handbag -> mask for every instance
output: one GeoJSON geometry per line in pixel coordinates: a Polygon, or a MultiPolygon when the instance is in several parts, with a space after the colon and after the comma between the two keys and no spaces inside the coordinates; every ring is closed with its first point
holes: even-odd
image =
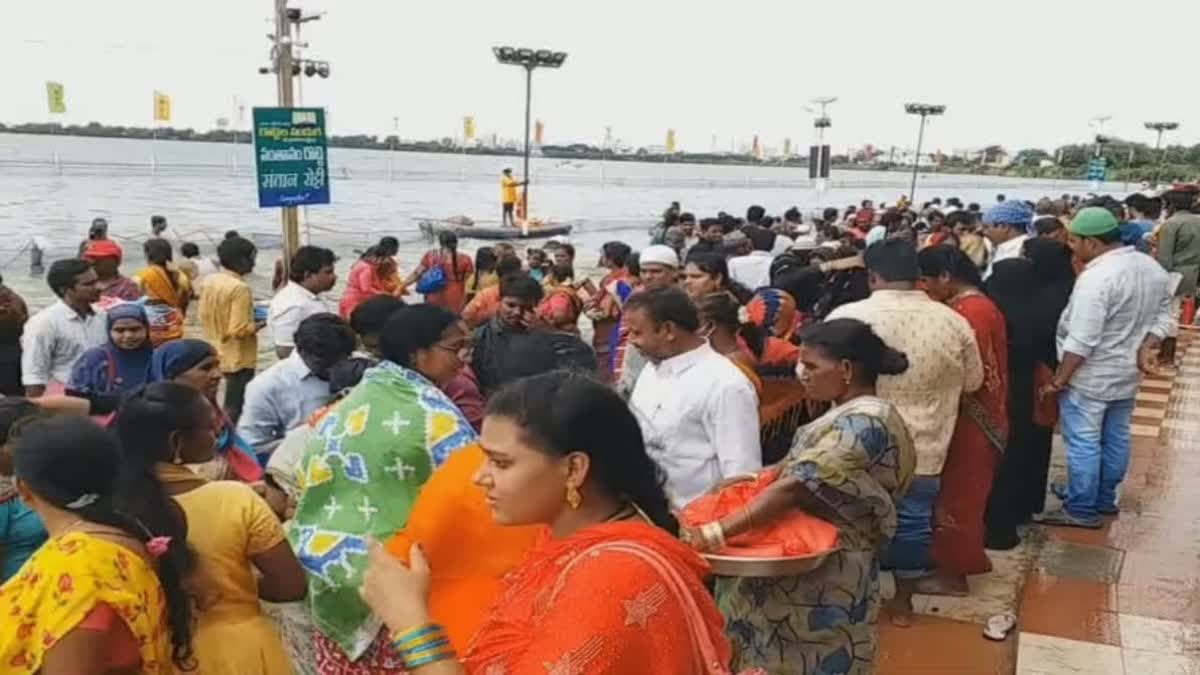
{"type": "Polygon", "coordinates": [[[447,285],[447,279],[443,264],[439,256],[431,267],[421,274],[416,285],[416,292],[424,295],[436,293],[443,291],[447,285]]]}
{"type": "MultiPolygon", "coordinates": [[[[660,577],[682,608],[696,649],[695,655],[694,672],[706,675],[734,675],[727,665],[720,661],[717,648],[707,630],[702,613],[685,582],[664,557],[651,548],[626,540],[603,543],[589,548],[577,556],[561,571],[557,588],[561,588],[566,575],[575,563],[594,556],[603,551],[619,552],[637,557],[651,567],[660,577]]],[[[741,671],[736,675],[768,675],[766,670],[758,668],[741,671]]]]}

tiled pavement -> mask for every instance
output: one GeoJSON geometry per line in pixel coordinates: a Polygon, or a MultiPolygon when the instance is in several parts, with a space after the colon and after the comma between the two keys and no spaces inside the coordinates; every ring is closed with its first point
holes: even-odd
{"type": "MultiPolygon", "coordinates": [[[[1133,423],[1133,458],[1121,495],[1121,514],[1096,531],[1051,527],[1028,527],[1022,545],[1013,552],[990,552],[996,571],[971,579],[972,596],[960,599],[917,596],[915,605],[920,614],[910,629],[893,628],[883,618],[877,672],[883,675],[975,674],[1062,675],[1149,675],[1200,674],[1200,416],[1186,416],[1183,412],[1200,410],[1200,338],[1188,343],[1178,373],[1147,378],[1139,390],[1133,423]],[[988,642],[981,634],[988,615],[1009,610],[1019,615],[1018,627],[1005,643],[988,642]]],[[[1054,478],[1061,478],[1064,471],[1061,443],[1056,439],[1054,478]]]]}

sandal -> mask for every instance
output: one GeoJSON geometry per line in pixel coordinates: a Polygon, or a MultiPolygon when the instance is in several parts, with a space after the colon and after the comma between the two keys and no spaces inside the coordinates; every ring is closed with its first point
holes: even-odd
{"type": "Polygon", "coordinates": [[[1010,632],[1015,628],[1017,621],[1016,616],[1011,613],[1004,613],[991,616],[987,621],[983,633],[984,637],[990,640],[997,641],[1004,641],[1010,632]]]}

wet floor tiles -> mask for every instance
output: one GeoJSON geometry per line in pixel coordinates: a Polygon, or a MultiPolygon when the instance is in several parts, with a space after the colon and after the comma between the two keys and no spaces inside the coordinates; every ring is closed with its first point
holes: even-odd
{"type": "Polygon", "coordinates": [[[1124,649],[1122,653],[1125,675],[1200,675],[1200,660],[1177,655],[1131,649],[1124,649]]]}
{"type": "Polygon", "coordinates": [[[1009,675],[1014,672],[1017,645],[1015,637],[1003,642],[994,642],[982,638],[982,625],[933,617],[921,616],[910,628],[893,627],[885,618],[880,623],[880,641],[876,661],[875,675],[1009,675]]]}
{"type": "Polygon", "coordinates": [[[1138,406],[1133,410],[1133,417],[1138,418],[1146,418],[1163,419],[1166,415],[1166,408],[1153,408],[1138,406]]]}
{"type": "Polygon", "coordinates": [[[1128,614],[1120,614],[1121,646],[1125,648],[1195,658],[1200,658],[1200,625],[1158,619],[1128,614]]]}
{"type": "Polygon", "coordinates": [[[1113,585],[1119,581],[1124,553],[1120,550],[1104,547],[1087,545],[1064,541],[1051,540],[1046,542],[1036,565],[1037,570],[1043,574],[1059,577],[1090,580],[1113,585]]]}
{"type": "Polygon", "coordinates": [[[1142,424],[1130,424],[1130,432],[1132,436],[1147,437],[1156,437],[1159,435],[1160,427],[1142,424]]]}
{"type": "Polygon", "coordinates": [[[1060,638],[1033,633],[1022,632],[1019,636],[1019,650],[1016,671],[1018,675],[1125,675],[1121,647],[1060,638]]]}

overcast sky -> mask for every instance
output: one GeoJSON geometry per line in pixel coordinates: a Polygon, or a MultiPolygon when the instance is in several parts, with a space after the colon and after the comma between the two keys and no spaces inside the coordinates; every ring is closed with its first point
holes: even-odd
{"type": "MultiPolygon", "coordinates": [[[[1189,34],[1200,22],[1200,3],[1193,0],[884,0],[688,2],[680,0],[610,0],[603,2],[528,0],[489,1],[303,0],[305,10],[329,10],[325,19],[305,26],[311,56],[332,62],[332,78],[304,81],[304,104],[327,106],[334,133],[390,133],[397,116],[402,138],[458,136],[463,115],[475,115],[480,135],[521,136],[524,80],[519,69],[497,65],[489,49],[501,43],[568,51],[564,69],[534,73],[534,117],[546,121],[546,143],[600,142],[608,125],[618,138],[635,145],[663,144],[666,128],[676,128],[681,150],[704,151],[748,143],[756,133],[771,147],[790,137],[797,146],[812,142],[811,116],[803,108],[813,96],[837,96],[830,139],[836,149],[865,144],[912,146],[917,122],[902,112],[905,100],[945,103],[949,110],[928,129],[926,148],[949,150],[999,143],[1013,150],[1087,140],[1089,117],[1111,115],[1107,133],[1153,142],[1142,122],[1160,118],[1182,123],[1171,142],[1200,143],[1200,100],[1195,87],[1196,42],[1189,34]]],[[[107,0],[22,0],[7,3],[0,26],[0,121],[47,121],[44,82],[49,79],[65,83],[68,112],[63,121],[150,125],[153,89],[173,95],[174,125],[213,128],[218,117],[231,117],[235,96],[252,106],[274,104],[273,80],[256,72],[267,60],[272,0],[107,0]]]]}

